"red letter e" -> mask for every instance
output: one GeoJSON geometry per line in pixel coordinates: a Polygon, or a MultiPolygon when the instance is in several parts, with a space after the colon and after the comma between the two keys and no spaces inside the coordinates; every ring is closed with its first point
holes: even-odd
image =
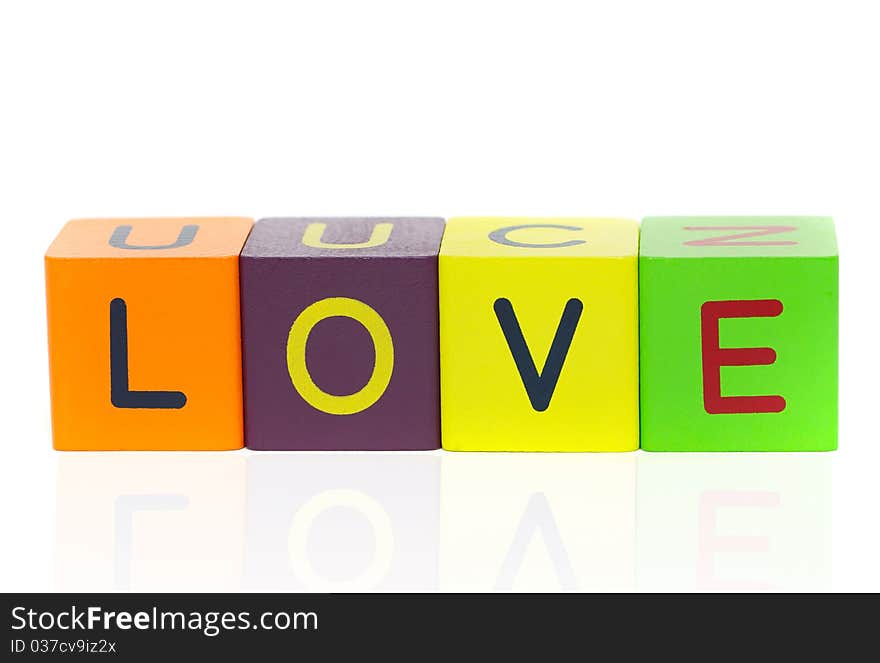
{"type": "Polygon", "coordinates": [[[779,395],[763,396],[721,396],[720,371],[722,366],[770,365],[776,361],[776,352],[771,348],[719,348],[719,318],[775,317],[783,312],[783,304],[777,300],[752,300],[734,301],[712,301],[704,303],[701,308],[703,390],[705,411],[710,414],[753,413],[774,413],[783,411],[787,405],[785,399],[779,395]]]}

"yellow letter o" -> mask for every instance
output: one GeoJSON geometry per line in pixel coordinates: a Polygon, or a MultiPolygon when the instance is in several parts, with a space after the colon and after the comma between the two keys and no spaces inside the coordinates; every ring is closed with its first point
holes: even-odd
{"type": "Polygon", "coordinates": [[[294,321],[290,330],[286,350],[288,371],[293,385],[303,399],[316,409],[331,414],[342,415],[353,414],[367,409],[379,400],[389,384],[393,370],[394,358],[393,342],[389,329],[380,315],[372,308],[359,300],[342,297],[321,299],[307,307],[294,321]],[[309,373],[306,361],[306,344],[310,333],[317,323],[329,317],[348,317],[360,323],[369,333],[375,349],[375,363],[370,378],[362,388],[353,394],[340,396],[327,393],[317,386],[309,373]]]}

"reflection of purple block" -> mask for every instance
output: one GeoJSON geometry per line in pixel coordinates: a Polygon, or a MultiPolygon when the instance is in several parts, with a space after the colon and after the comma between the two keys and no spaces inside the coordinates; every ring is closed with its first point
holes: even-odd
{"type": "Polygon", "coordinates": [[[246,447],[253,449],[362,450],[439,449],[439,377],[437,264],[444,222],[437,218],[377,219],[351,218],[263,219],[255,225],[240,257],[246,447]]]}
{"type": "Polygon", "coordinates": [[[246,536],[244,550],[244,581],[247,591],[337,592],[390,591],[430,591],[436,589],[439,516],[440,458],[435,454],[318,454],[295,457],[282,454],[257,454],[248,459],[246,536]]]}

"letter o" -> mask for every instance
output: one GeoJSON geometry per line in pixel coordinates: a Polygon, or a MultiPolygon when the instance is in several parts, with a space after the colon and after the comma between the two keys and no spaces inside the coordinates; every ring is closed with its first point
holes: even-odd
{"type": "Polygon", "coordinates": [[[392,376],[394,360],[393,342],[389,329],[380,315],[372,308],[359,300],[342,297],[322,299],[310,305],[294,320],[289,333],[286,351],[288,371],[293,385],[303,399],[313,407],[328,414],[345,415],[361,412],[376,403],[386,390],[392,376]],[[329,317],[348,317],[360,323],[370,335],[375,349],[375,363],[370,378],[362,388],[353,394],[340,396],[327,393],[317,386],[309,373],[306,360],[306,344],[310,333],[317,323],[329,317]]]}
{"type": "Polygon", "coordinates": [[[353,592],[371,590],[387,575],[395,550],[393,526],[385,508],[376,499],[361,491],[350,489],[334,489],[325,491],[313,496],[293,514],[288,533],[288,550],[290,567],[296,576],[313,591],[353,592]],[[321,514],[332,507],[343,507],[353,509],[365,517],[370,524],[375,538],[375,546],[369,566],[354,578],[335,580],[325,578],[315,570],[309,558],[308,546],[311,527],[321,514]]]}

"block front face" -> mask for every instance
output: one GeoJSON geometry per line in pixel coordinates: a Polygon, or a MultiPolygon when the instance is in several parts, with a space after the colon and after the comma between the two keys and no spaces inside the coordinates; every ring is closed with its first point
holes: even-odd
{"type": "Polygon", "coordinates": [[[437,256],[444,226],[443,219],[269,219],[258,222],[241,256],[246,445],[254,449],[361,450],[430,449],[439,448],[439,379],[437,290],[437,256]]]}
{"type": "Polygon", "coordinates": [[[739,230],[727,219],[645,219],[640,262],[641,444],[646,450],[693,451],[784,451],[836,449],[837,438],[838,263],[834,247],[833,226],[826,220],[787,218],[783,225],[775,218],[739,219],[739,230]],[[809,250],[800,244],[732,245],[733,257],[717,257],[720,246],[687,246],[671,249],[670,235],[682,240],[682,226],[724,226],[727,236],[756,232],[759,227],[786,225],[796,228],[783,234],[755,236],[736,241],[798,241],[800,236],[816,255],[799,255],[809,250]],[[694,257],[681,257],[682,251],[694,250],[694,257]]]}
{"type": "Polygon", "coordinates": [[[234,449],[242,447],[242,414],[238,280],[238,254],[253,223],[247,218],[208,219],[109,219],[76,221],[66,225],[45,256],[54,447],[66,450],[234,449]]]}
{"type": "Polygon", "coordinates": [[[441,407],[444,449],[455,450],[517,451],[624,451],[638,448],[638,395],[637,224],[620,220],[563,219],[500,219],[450,219],[440,256],[441,407]]]}

